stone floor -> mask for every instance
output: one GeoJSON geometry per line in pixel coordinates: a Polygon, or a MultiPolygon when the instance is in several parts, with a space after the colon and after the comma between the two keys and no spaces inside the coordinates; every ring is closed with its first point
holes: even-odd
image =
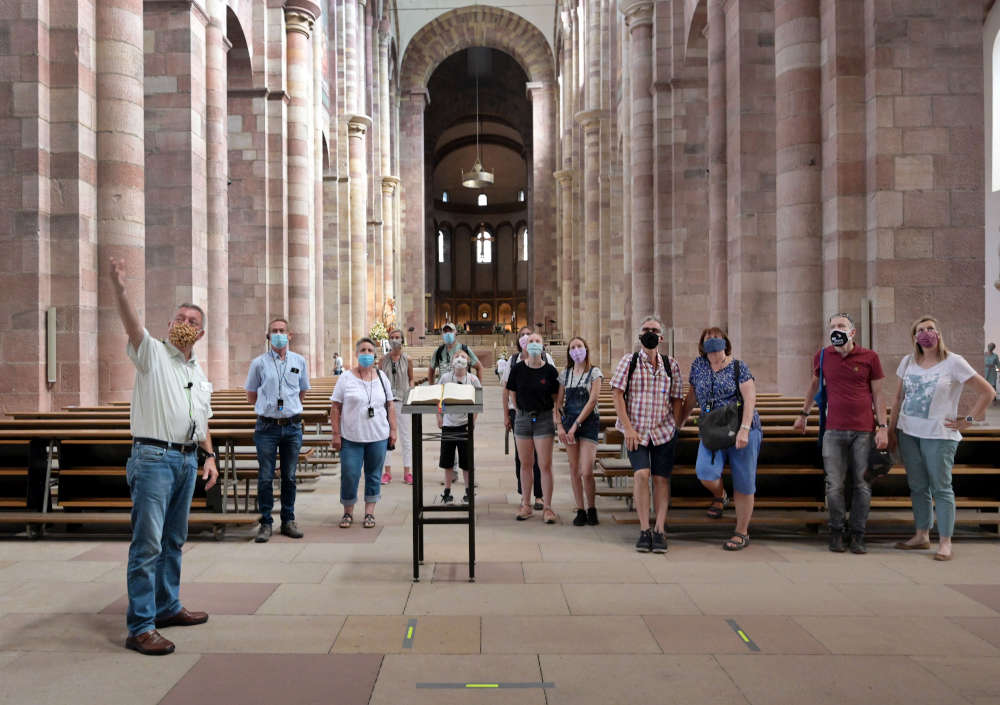
{"type": "MultiPolygon", "coordinates": [[[[277,537],[265,546],[232,536],[223,543],[193,536],[185,556],[182,594],[187,606],[212,612],[206,626],[165,630],[178,652],[165,658],[143,657],[123,649],[125,540],[0,540],[0,704],[296,704],[543,703],[814,704],[849,705],[1000,703],[1000,542],[968,539],[957,542],[954,562],[935,563],[928,552],[900,553],[887,541],[873,541],[867,556],[829,554],[821,536],[759,538],[741,554],[722,553],[718,534],[673,538],[666,556],[634,553],[635,528],[612,525],[608,515],[618,504],[601,505],[606,520],[598,527],[573,527],[566,456],[556,453],[558,525],[513,521],[512,459],[504,457],[498,390],[491,387],[477,437],[479,479],[478,582],[466,582],[464,527],[428,527],[424,580],[410,582],[409,488],[396,481],[383,489],[376,530],[339,530],[338,478],[324,478],[315,492],[300,494],[297,512],[307,538],[296,542],[277,537]]],[[[436,472],[424,484],[429,502],[441,491],[436,472]]],[[[435,446],[424,457],[436,466],[435,446]]]]}

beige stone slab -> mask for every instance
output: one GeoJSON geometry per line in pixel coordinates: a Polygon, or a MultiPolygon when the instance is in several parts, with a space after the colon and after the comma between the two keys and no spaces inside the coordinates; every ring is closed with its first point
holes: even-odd
{"type": "Polygon", "coordinates": [[[88,652],[93,651],[120,652],[127,634],[125,621],[122,615],[87,614],[8,614],[0,618],[0,650],[41,651],[58,651],[62,652],[79,651],[88,652]]]}
{"type": "Polygon", "coordinates": [[[328,653],[346,619],[341,616],[310,616],[212,615],[206,624],[190,628],[172,628],[163,630],[163,635],[175,642],[178,650],[185,653],[328,653]]]}
{"type": "Polygon", "coordinates": [[[406,615],[525,615],[543,615],[568,614],[567,604],[559,585],[448,583],[422,583],[414,584],[405,610],[406,615]]]}
{"type": "Polygon", "coordinates": [[[402,615],[410,589],[410,584],[362,583],[345,584],[327,583],[323,584],[286,584],[279,586],[271,596],[258,608],[257,614],[268,615],[402,615]]]}
{"type": "Polygon", "coordinates": [[[0,560],[9,561],[30,561],[34,560],[49,561],[69,560],[78,555],[94,548],[100,544],[93,542],[54,541],[29,541],[14,540],[10,541],[0,541],[0,560]]]}
{"type": "Polygon", "coordinates": [[[773,564],[766,562],[745,562],[732,563],[717,556],[715,561],[703,560],[684,561],[672,560],[654,560],[642,561],[644,566],[658,583],[718,583],[723,582],[730,585],[739,585],[751,583],[769,583],[790,584],[789,579],[776,571],[773,564]]]}
{"type": "Polygon", "coordinates": [[[931,615],[949,617],[975,616],[994,617],[998,614],[986,606],[948,587],[937,585],[920,585],[916,584],[898,585],[885,584],[881,585],[847,584],[833,586],[852,601],[879,616],[916,616],[931,615]]]}
{"type": "Polygon", "coordinates": [[[586,616],[551,616],[517,617],[506,616],[502,617],[484,617],[482,627],[482,653],[551,653],[566,654],[661,653],[660,648],[641,617],[633,616],[596,617],[586,616]]]}
{"type": "MultiPolygon", "coordinates": [[[[670,561],[708,561],[712,562],[724,560],[730,563],[779,562],[786,560],[784,556],[774,550],[768,542],[753,538],[750,546],[738,552],[728,552],[723,550],[723,542],[731,536],[732,526],[723,529],[715,538],[698,540],[686,538],[678,538],[678,535],[668,533],[668,551],[665,557],[670,561]]],[[[632,547],[637,537],[637,527],[632,527],[626,538],[629,547],[632,547]]],[[[646,553],[645,558],[650,559],[655,557],[646,553]]]]}
{"type": "Polygon", "coordinates": [[[1000,655],[1000,651],[985,641],[973,635],[942,617],[796,617],[797,622],[834,654],[908,655],[936,655],[944,653],[961,656],[1000,655]]]}
{"type": "Polygon", "coordinates": [[[932,560],[932,551],[924,552],[908,552],[898,551],[881,559],[887,566],[918,583],[927,584],[1000,584],[1000,559],[985,559],[981,553],[963,553],[962,543],[956,543],[954,547],[955,558],[947,563],[932,560]]]}
{"type": "Polygon", "coordinates": [[[664,584],[567,584],[562,586],[572,615],[636,615],[659,614],[696,614],[700,611],[680,586],[664,584]]]}
{"type": "MultiPolygon", "coordinates": [[[[475,571],[475,583],[480,584],[498,583],[507,584],[521,584],[525,582],[524,577],[523,564],[519,562],[483,562],[477,561],[474,567],[475,571]]],[[[432,582],[468,582],[469,572],[468,562],[463,563],[439,563],[433,564],[432,582]]],[[[421,570],[421,575],[424,575],[425,565],[421,570]]]]}
{"type": "Polygon", "coordinates": [[[948,620],[991,644],[998,649],[1000,649],[1000,617],[953,617],[948,620]]]}
{"type": "Polygon", "coordinates": [[[859,556],[849,553],[839,554],[844,560],[839,562],[835,561],[813,561],[777,563],[773,565],[774,569],[794,583],[846,583],[881,584],[914,584],[911,579],[892,569],[865,556],[859,556]]]}
{"type": "Polygon", "coordinates": [[[727,583],[707,584],[686,583],[682,586],[695,605],[705,614],[729,615],[733,614],[816,615],[856,615],[869,614],[868,610],[855,604],[831,586],[820,584],[798,585],[775,583],[747,583],[736,589],[727,583]]]}
{"type": "MultiPolygon", "coordinates": [[[[498,683],[502,682],[537,683],[542,682],[537,655],[450,655],[388,654],[384,658],[369,705],[468,705],[472,703],[489,703],[511,705],[546,705],[546,693],[541,689],[504,689],[494,688],[470,689],[437,689],[417,688],[418,683],[498,683]]],[[[550,689],[549,696],[555,691],[550,689]]]]}
{"type": "Polygon", "coordinates": [[[0,571],[1,571],[9,566],[14,564],[16,562],[12,561],[0,560],[0,571]]]}
{"type": "MultiPolygon", "coordinates": [[[[476,559],[489,562],[510,562],[541,561],[542,557],[537,543],[529,542],[486,542],[480,541],[477,536],[476,547],[476,559]]],[[[436,543],[426,542],[424,557],[426,561],[437,562],[453,562],[460,561],[468,556],[467,535],[452,543],[436,543]]]]}
{"type": "Polygon", "coordinates": [[[561,562],[550,561],[546,562],[529,562],[523,563],[525,582],[530,583],[651,583],[653,579],[650,573],[642,563],[637,561],[567,561],[561,562]]]}
{"type": "MultiPolygon", "coordinates": [[[[805,539],[799,538],[794,540],[772,541],[768,543],[768,547],[777,554],[786,560],[794,563],[809,562],[833,562],[839,565],[851,557],[841,554],[829,552],[826,536],[818,539],[805,539]]],[[[857,557],[859,561],[876,557],[870,554],[866,557],[857,557]]]]}
{"type": "Polygon", "coordinates": [[[0,669],[12,662],[21,656],[23,652],[15,651],[0,651],[0,669]]]}
{"type": "Polygon", "coordinates": [[[0,669],[0,705],[63,705],[70,703],[112,705],[153,705],[161,700],[174,685],[199,659],[198,654],[176,653],[166,658],[153,659],[122,649],[116,653],[26,653],[13,662],[0,669]]]}
{"type": "MultiPolygon", "coordinates": [[[[751,653],[749,647],[740,637],[724,616],[692,615],[661,615],[643,617],[664,653],[689,654],[742,654],[751,653]]],[[[760,615],[732,616],[738,626],[759,649],[761,653],[786,654],[825,654],[829,651],[791,618],[783,616],[760,615]]]]}
{"type": "Polygon", "coordinates": [[[332,566],[328,563],[285,562],[273,561],[258,561],[244,559],[236,561],[217,561],[210,566],[195,579],[200,582],[250,582],[273,583],[317,583],[322,581],[332,566]]]}
{"type": "Polygon", "coordinates": [[[643,554],[637,553],[632,545],[623,546],[602,542],[544,542],[540,544],[541,554],[541,560],[558,562],[577,561],[614,561],[623,562],[640,560],[643,554]]]}
{"type": "Polygon", "coordinates": [[[235,543],[225,542],[200,542],[194,545],[185,555],[185,560],[236,561],[246,560],[270,562],[291,562],[301,553],[306,544],[301,542],[295,543],[271,543],[258,544],[251,541],[235,543]]]}
{"type": "Polygon", "coordinates": [[[0,612],[9,613],[96,613],[119,598],[125,591],[115,586],[98,583],[51,582],[30,582],[21,584],[16,588],[0,596],[0,612]]]}
{"type": "Polygon", "coordinates": [[[481,636],[481,619],[476,616],[424,616],[417,619],[405,616],[352,616],[347,619],[333,647],[333,653],[391,653],[414,654],[480,654],[481,636]],[[406,642],[408,626],[412,618],[416,620],[412,638],[406,642]]]}
{"type": "Polygon", "coordinates": [[[958,693],[909,658],[900,656],[846,656],[840,655],[818,656],[786,655],[720,655],[715,658],[750,703],[764,705],[950,705],[967,705],[967,701],[958,693]]]}
{"type": "Polygon", "coordinates": [[[376,544],[324,543],[307,543],[293,562],[322,562],[333,563],[337,562],[372,563],[406,563],[412,561],[412,542],[400,542],[384,545],[376,544]]]}
{"type": "Polygon", "coordinates": [[[548,705],[607,705],[611,703],[653,703],[669,705],[745,705],[747,701],[712,657],[697,655],[561,655],[541,654],[539,658],[544,679],[556,685],[546,693],[548,705]]]}
{"type": "Polygon", "coordinates": [[[89,582],[112,570],[124,570],[124,563],[100,561],[69,561],[39,560],[17,562],[4,569],[0,569],[0,582],[52,581],[71,582],[89,582]]]}
{"type": "MultiPolygon", "coordinates": [[[[206,560],[189,560],[185,557],[182,561],[181,576],[181,583],[193,582],[204,572],[215,565],[215,562],[206,560]]],[[[126,564],[123,563],[94,578],[93,582],[113,584],[125,590],[127,582],[126,564]]]]}
{"type": "MultiPolygon", "coordinates": [[[[334,563],[322,582],[327,583],[389,583],[408,584],[412,579],[412,566],[411,562],[387,563],[366,563],[350,562],[348,563],[334,563]]],[[[434,564],[425,564],[421,568],[421,575],[428,574],[435,569],[434,564]]]]}
{"type": "Polygon", "coordinates": [[[993,656],[973,657],[943,656],[920,656],[913,659],[966,698],[975,703],[993,702],[1000,701],[1000,658],[993,656]]]}

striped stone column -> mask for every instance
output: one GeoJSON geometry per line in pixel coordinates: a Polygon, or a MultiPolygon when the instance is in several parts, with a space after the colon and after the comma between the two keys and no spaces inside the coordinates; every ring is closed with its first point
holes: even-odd
{"type": "Polygon", "coordinates": [[[424,114],[428,98],[425,92],[409,92],[402,96],[400,111],[400,172],[403,201],[401,269],[402,286],[400,307],[404,328],[414,327],[414,336],[423,335],[426,328],[424,294],[426,290],[425,273],[425,248],[426,226],[424,220],[424,114]]]}
{"type": "Polygon", "coordinates": [[[583,192],[584,232],[581,262],[583,271],[583,295],[581,299],[581,326],[575,334],[581,335],[591,346],[597,345],[599,337],[600,291],[600,130],[603,113],[599,110],[588,110],[577,114],[576,119],[582,127],[584,135],[583,192]]]}
{"type": "Polygon", "coordinates": [[[726,54],[725,50],[726,34],[724,0],[708,0],[708,96],[709,106],[708,139],[709,188],[708,197],[709,224],[708,235],[709,297],[709,320],[713,325],[728,326],[728,285],[726,211],[726,54]]]}
{"type": "Polygon", "coordinates": [[[811,377],[812,359],[822,328],[823,275],[822,270],[822,140],[820,110],[820,27],[819,0],[777,0],[775,7],[776,164],[776,260],[778,348],[777,353],[778,391],[787,395],[803,389],[811,377]]]}
{"type": "Polygon", "coordinates": [[[571,263],[572,253],[572,193],[573,171],[569,169],[564,169],[554,173],[557,182],[559,211],[561,225],[562,253],[562,267],[560,271],[560,277],[559,288],[562,295],[560,300],[559,327],[566,339],[576,332],[571,327],[573,318],[571,289],[573,285],[571,263]]]}
{"type": "Polygon", "coordinates": [[[555,97],[553,84],[547,82],[536,81],[527,83],[527,91],[532,107],[532,191],[531,206],[532,220],[529,233],[531,284],[529,291],[529,323],[539,322],[548,327],[548,321],[556,317],[556,285],[551,279],[551,270],[554,265],[556,248],[551,234],[555,231],[554,170],[555,112],[555,97]]]}
{"type": "Polygon", "coordinates": [[[390,297],[396,300],[396,295],[393,284],[393,268],[395,233],[395,195],[400,181],[398,177],[385,175],[382,179],[383,235],[383,288],[386,302],[390,297]]]}
{"type": "MultiPolygon", "coordinates": [[[[367,229],[367,191],[366,136],[372,120],[365,115],[353,115],[348,117],[348,128],[350,227],[351,310],[352,340],[367,334],[371,322],[368,318],[367,304],[368,272],[367,229]]],[[[353,348],[346,352],[353,358],[353,348]]]]}
{"type": "Polygon", "coordinates": [[[630,120],[631,126],[629,153],[631,184],[631,226],[630,230],[631,248],[632,303],[633,319],[627,327],[633,327],[639,323],[637,319],[653,312],[654,299],[653,244],[653,152],[652,49],[653,4],[650,0],[637,0],[624,5],[623,9],[629,29],[630,78],[632,91],[630,120]]]}

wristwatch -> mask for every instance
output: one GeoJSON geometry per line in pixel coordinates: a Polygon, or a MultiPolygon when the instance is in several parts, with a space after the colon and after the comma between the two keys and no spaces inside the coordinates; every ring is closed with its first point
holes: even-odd
{"type": "Polygon", "coordinates": [[[740,429],[749,431],[750,429],[751,431],[751,427],[750,425],[742,424],[740,427],[740,429]]]}
{"type": "Polygon", "coordinates": [[[970,424],[974,424],[975,423],[975,419],[972,415],[968,415],[964,417],[965,421],[970,424]]]}
{"type": "Polygon", "coordinates": [[[877,429],[883,429],[887,428],[887,424],[883,423],[881,424],[877,423],[876,426],[877,429]]]}

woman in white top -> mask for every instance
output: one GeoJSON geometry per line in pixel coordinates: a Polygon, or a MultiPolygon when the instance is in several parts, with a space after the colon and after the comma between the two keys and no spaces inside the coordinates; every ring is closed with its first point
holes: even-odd
{"type": "Polygon", "coordinates": [[[556,399],[556,407],[561,414],[556,429],[559,439],[566,449],[570,467],[571,484],[577,508],[573,522],[574,526],[595,525],[599,523],[595,503],[596,486],[593,474],[598,441],[599,417],[597,406],[603,374],[600,368],[591,364],[588,346],[582,337],[574,337],[569,341],[566,367],[559,376],[559,392],[556,399]]]}
{"type": "Polygon", "coordinates": [[[978,375],[963,357],[947,350],[937,320],[925,315],[914,323],[911,330],[914,352],[904,357],[896,372],[900,379],[889,423],[890,446],[897,444],[906,470],[915,522],[915,534],[911,539],[895,544],[899,550],[930,549],[929,533],[933,523],[932,502],[937,518],[940,543],[934,560],[946,561],[952,559],[952,538],[955,520],[955,500],[951,480],[951,472],[961,433],[982,416],[993,397],[993,390],[982,376],[978,375]],[[963,387],[969,380],[980,395],[969,415],[959,416],[958,407],[963,387]]]}
{"type": "Polygon", "coordinates": [[[385,375],[374,367],[376,344],[368,337],[360,339],[356,345],[356,366],[340,376],[332,394],[330,414],[332,433],[331,445],[334,451],[340,451],[341,477],[341,501],[344,511],[339,527],[349,528],[353,521],[353,509],[357,499],[358,484],[363,470],[365,481],[365,513],[363,527],[371,528],[375,527],[374,507],[380,496],[380,480],[387,449],[394,447],[397,436],[397,423],[390,384],[385,375]]]}

